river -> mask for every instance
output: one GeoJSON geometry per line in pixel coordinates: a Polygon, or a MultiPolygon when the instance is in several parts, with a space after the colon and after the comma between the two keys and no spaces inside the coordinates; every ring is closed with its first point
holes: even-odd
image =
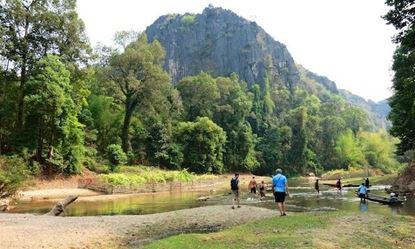
{"type": "MultiPolygon", "coordinates": [[[[124,195],[120,197],[112,198],[81,198],[67,208],[66,213],[67,216],[87,216],[104,215],[133,214],[135,215],[157,213],[203,206],[209,205],[228,204],[232,203],[229,189],[219,189],[221,190],[206,192],[172,192],[124,195]],[[208,197],[208,200],[197,200],[201,197],[208,197]]],[[[366,204],[361,204],[359,200],[355,195],[355,188],[346,188],[339,194],[335,189],[321,185],[321,194],[317,195],[313,188],[313,183],[305,180],[294,180],[290,182],[290,197],[287,198],[288,212],[330,211],[341,210],[350,210],[364,212],[371,212],[401,214],[415,216],[415,198],[410,198],[402,205],[394,206],[384,205],[370,201],[366,204]]],[[[17,213],[26,213],[43,214],[49,211],[57,200],[42,200],[40,201],[23,201],[18,203],[10,212],[17,213]]],[[[241,205],[251,205],[274,209],[277,208],[273,200],[272,193],[268,192],[267,196],[264,200],[260,200],[258,196],[251,196],[248,192],[241,191],[241,205]]],[[[376,185],[371,188],[371,194],[386,195],[384,189],[389,186],[376,185]]]]}

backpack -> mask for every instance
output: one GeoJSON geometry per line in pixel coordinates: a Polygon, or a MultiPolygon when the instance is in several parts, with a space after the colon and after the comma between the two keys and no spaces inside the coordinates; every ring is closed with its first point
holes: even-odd
{"type": "Polygon", "coordinates": [[[234,178],[232,178],[230,182],[231,185],[231,189],[234,190],[238,190],[238,180],[234,178]]]}

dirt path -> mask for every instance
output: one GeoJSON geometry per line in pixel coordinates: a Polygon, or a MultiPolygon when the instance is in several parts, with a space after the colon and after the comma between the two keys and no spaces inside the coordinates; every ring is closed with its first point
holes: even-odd
{"type": "Polygon", "coordinates": [[[130,245],[140,246],[154,239],[158,239],[170,235],[190,231],[212,231],[276,215],[275,211],[262,208],[244,206],[239,209],[233,210],[228,206],[211,206],[149,215],[129,216],[125,215],[115,216],[73,217],[54,217],[14,214],[0,214],[0,247],[13,249],[34,248],[124,248],[130,245]]]}

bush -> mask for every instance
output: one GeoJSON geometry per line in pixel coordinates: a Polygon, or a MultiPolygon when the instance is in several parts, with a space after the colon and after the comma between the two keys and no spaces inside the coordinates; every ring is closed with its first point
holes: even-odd
{"type": "Polygon", "coordinates": [[[116,185],[128,186],[133,185],[140,185],[154,183],[179,182],[204,181],[214,180],[218,177],[214,175],[196,175],[187,171],[186,169],[180,171],[176,170],[173,171],[169,170],[168,171],[153,167],[137,166],[124,166],[119,168],[119,173],[115,173],[106,175],[100,175],[99,178],[102,182],[111,184],[116,185]]]}
{"type": "Polygon", "coordinates": [[[188,15],[184,15],[181,20],[182,22],[183,23],[187,25],[190,25],[194,23],[196,18],[196,16],[194,15],[186,14],[188,15]]]}
{"type": "Polygon", "coordinates": [[[109,160],[110,166],[110,171],[114,172],[117,168],[119,165],[124,164],[127,160],[127,156],[122,149],[120,145],[116,144],[112,144],[107,147],[107,159],[109,160]]]}
{"type": "Polygon", "coordinates": [[[16,192],[21,186],[27,175],[26,166],[25,161],[17,156],[11,157],[0,157],[0,199],[5,198],[11,196],[16,193],[16,192]]]}

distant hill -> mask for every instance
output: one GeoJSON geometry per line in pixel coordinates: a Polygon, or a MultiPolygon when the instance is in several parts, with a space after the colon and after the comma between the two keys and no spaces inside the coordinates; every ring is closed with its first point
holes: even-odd
{"type": "Polygon", "coordinates": [[[374,121],[376,126],[384,129],[388,129],[392,124],[386,119],[391,109],[389,105],[387,99],[379,102],[374,102],[370,100],[365,100],[365,99],[346,90],[340,89],[339,91],[340,95],[344,98],[350,103],[356,106],[358,106],[368,111],[371,116],[373,121],[374,121]]]}
{"type": "Polygon", "coordinates": [[[151,25],[145,31],[150,41],[158,39],[166,50],[166,57],[164,67],[171,75],[174,85],[183,77],[197,74],[202,71],[207,72],[215,76],[228,76],[234,72],[251,87],[254,84],[260,84],[263,88],[267,78],[274,84],[278,84],[292,91],[296,87],[300,87],[318,96],[324,101],[324,96],[328,94],[339,94],[351,104],[362,108],[369,112],[377,127],[384,128],[388,126],[386,117],[389,112],[389,107],[386,101],[375,103],[364,99],[345,90],[339,90],[334,82],[324,76],[319,75],[306,69],[295,62],[285,45],[275,40],[259,26],[254,22],[249,21],[228,10],[209,6],[200,14],[186,14],[182,15],[172,14],[161,16],[151,25]]]}

